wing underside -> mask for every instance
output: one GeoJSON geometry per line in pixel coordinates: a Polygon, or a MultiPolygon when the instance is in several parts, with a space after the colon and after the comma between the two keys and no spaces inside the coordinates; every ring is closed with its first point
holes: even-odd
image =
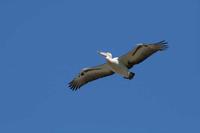
{"type": "Polygon", "coordinates": [[[119,58],[120,62],[121,62],[130,69],[130,68],[134,66],[133,65],[141,63],[143,61],[153,54],[158,51],[162,51],[166,49],[167,48],[168,48],[167,42],[164,41],[164,40],[156,43],[148,44],[143,43],[145,44],[138,44],[138,46],[124,55],[119,58]]]}
{"type": "Polygon", "coordinates": [[[95,66],[97,67],[86,68],[81,71],[69,84],[70,89],[75,90],[79,89],[82,86],[88,83],[89,82],[93,81],[97,79],[112,75],[115,72],[113,72],[108,68],[107,64],[102,64],[104,65],[95,66]]]}

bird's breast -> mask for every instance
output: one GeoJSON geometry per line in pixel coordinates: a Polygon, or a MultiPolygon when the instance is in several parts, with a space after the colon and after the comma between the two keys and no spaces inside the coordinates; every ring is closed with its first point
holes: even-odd
{"type": "Polygon", "coordinates": [[[129,72],[127,67],[122,64],[117,60],[111,60],[107,61],[108,66],[109,64],[110,69],[116,73],[117,73],[126,77],[128,76],[128,72],[129,72]]]}

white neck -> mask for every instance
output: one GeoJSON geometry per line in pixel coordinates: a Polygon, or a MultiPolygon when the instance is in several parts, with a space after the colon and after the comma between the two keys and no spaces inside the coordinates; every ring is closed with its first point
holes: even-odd
{"type": "Polygon", "coordinates": [[[106,56],[107,61],[108,60],[112,60],[112,57],[110,56],[106,56]]]}

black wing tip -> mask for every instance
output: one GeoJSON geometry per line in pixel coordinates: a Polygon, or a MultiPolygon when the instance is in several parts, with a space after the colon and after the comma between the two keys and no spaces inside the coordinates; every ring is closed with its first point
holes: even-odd
{"type": "Polygon", "coordinates": [[[78,86],[73,79],[72,81],[68,83],[68,87],[73,91],[79,90],[78,89],[82,86],[78,86]]]}
{"type": "Polygon", "coordinates": [[[169,43],[164,40],[161,41],[156,43],[163,44],[167,44],[169,43]]]}
{"type": "Polygon", "coordinates": [[[161,51],[165,50],[170,46],[166,45],[169,43],[167,41],[163,40],[161,41],[153,44],[158,45],[159,45],[160,48],[158,49],[161,51]]]}

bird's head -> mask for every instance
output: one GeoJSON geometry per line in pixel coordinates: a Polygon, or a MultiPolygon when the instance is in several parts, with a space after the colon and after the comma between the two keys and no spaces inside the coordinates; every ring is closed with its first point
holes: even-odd
{"type": "Polygon", "coordinates": [[[107,59],[108,59],[112,58],[112,54],[109,52],[99,52],[98,50],[98,54],[99,54],[106,58],[107,59]]]}

